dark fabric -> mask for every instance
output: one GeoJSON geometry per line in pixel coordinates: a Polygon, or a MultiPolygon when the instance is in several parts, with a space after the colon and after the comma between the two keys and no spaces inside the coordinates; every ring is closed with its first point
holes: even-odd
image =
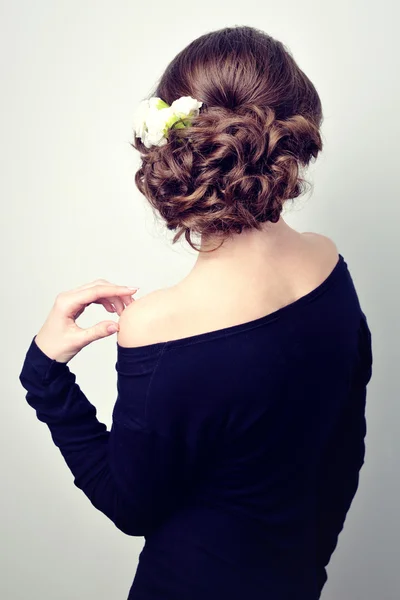
{"type": "Polygon", "coordinates": [[[116,345],[117,395],[110,432],[96,417],[96,409],[84,395],[68,365],[51,360],[38,348],[33,337],[20,376],[28,404],[36,410],[37,419],[46,423],[71,472],[76,486],[125,534],[146,537],[128,599],[139,600],[244,600],[317,600],[327,579],[326,569],[359,482],[359,471],[364,461],[366,424],[365,419],[366,387],[372,373],[371,334],[346,263],[341,254],[335,268],[320,286],[296,301],[268,315],[249,322],[206,333],[130,349],[116,345]]]}

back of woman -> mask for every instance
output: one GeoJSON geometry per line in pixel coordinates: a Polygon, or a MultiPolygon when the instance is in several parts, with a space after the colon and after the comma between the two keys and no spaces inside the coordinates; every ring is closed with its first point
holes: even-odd
{"type": "Polygon", "coordinates": [[[205,34],[184,48],[166,68],[153,95],[142,102],[135,116],[134,148],[140,151],[142,161],[134,181],[175,235],[174,242],[183,237],[199,253],[190,274],[170,288],[154,291],[125,307],[117,298],[120,318],[117,351],[118,392],[111,431],[106,431],[67,368],[45,354],[42,334],[32,341],[21,376],[29,403],[49,428],[75,478],[74,483],[125,534],[146,538],[129,596],[131,600],[244,600],[318,600],[327,578],[326,569],[358,485],[359,472],[364,460],[366,388],[372,373],[371,333],[345,259],[328,237],[295,231],[281,218],[285,203],[301,195],[306,186],[302,171],[321,150],[322,107],[316,89],[281,43],[253,27],[232,27],[205,34]],[[196,247],[193,236],[201,238],[196,247]]]}
{"type": "MultiPolygon", "coordinates": [[[[242,597],[283,599],[296,598],[318,598],[327,575],[325,570],[357,487],[364,454],[366,386],[371,376],[371,338],[345,259],[339,255],[337,264],[320,285],[293,302],[257,319],[203,333],[135,347],[118,346],[118,363],[120,404],[115,405],[114,418],[130,425],[140,422],[161,437],[160,448],[166,480],[163,494],[149,514],[153,529],[146,532],[146,541],[132,590],[132,599],[151,592],[166,598],[242,597]],[[138,398],[135,374],[148,381],[145,402],[138,398]],[[123,398],[133,398],[128,408],[123,398]]],[[[130,336],[129,325],[121,329],[120,339],[130,336]]],[[[141,299],[124,316],[129,321],[129,312],[140,309],[141,299]]]]}

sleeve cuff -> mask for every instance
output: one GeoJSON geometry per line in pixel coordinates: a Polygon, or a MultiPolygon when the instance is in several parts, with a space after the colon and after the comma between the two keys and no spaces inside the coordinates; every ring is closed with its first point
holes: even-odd
{"type": "Polygon", "coordinates": [[[25,363],[29,363],[43,383],[47,383],[57,378],[60,374],[70,371],[67,363],[59,362],[49,357],[40,349],[35,340],[36,334],[32,340],[25,357],[25,363]]]}

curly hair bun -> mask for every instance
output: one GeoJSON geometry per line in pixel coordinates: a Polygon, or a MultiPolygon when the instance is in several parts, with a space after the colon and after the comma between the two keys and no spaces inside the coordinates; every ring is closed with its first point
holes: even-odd
{"type": "Polygon", "coordinates": [[[322,115],[320,99],[313,85],[281,43],[259,30],[249,27],[232,27],[205,34],[192,42],[174,58],[165,71],[154,94],[169,104],[182,95],[189,95],[203,102],[200,112],[186,128],[173,128],[168,131],[168,144],[147,148],[136,137],[132,146],[141,153],[142,165],[135,175],[135,184],[166,222],[168,229],[175,230],[174,243],[184,234],[191,247],[196,249],[190,235],[226,237],[233,233],[239,233],[245,228],[259,228],[264,221],[278,222],[285,201],[300,196],[305,190],[307,183],[301,176],[301,168],[306,167],[322,148],[320,130],[322,115]]]}

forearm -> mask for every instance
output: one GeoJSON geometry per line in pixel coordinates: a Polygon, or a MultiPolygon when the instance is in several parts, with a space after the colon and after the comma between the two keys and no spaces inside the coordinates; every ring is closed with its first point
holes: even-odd
{"type": "MultiPolygon", "coordinates": [[[[146,486],[136,495],[130,497],[127,490],[116,483],[117,476],[113,472],[111,456],[110,433],[104,424],[98,421],[95,408],[86,397],[76,382],[76,377],[65,363],[59,363],[46,356],[33,340],[26,355],[20,377],[21,384],[27,390],[26,399],[29,405],[34,408],[38,419],[47,424],[55,445],[59,448],[74,478],[74,484],[85,493],[93,505],[110,519],[120,529],[130,535],[144,535],[150,526],[151,516],[148,510],[149,505],[146,501],[146,486]]],[[[147,436],[144,432],[136,438],[137,452],[146,453],[147,436]]]]}

